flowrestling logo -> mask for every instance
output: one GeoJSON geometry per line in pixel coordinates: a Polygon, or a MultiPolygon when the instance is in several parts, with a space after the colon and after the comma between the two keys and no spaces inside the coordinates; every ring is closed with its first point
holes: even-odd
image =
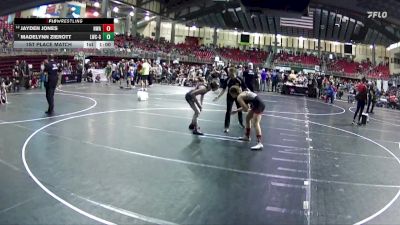
{"type": "Polygon", "coordinates": [[[367,11],[368,17],[369,18],[381,18],[383,19],[387,18],[387,12],[385,11],[381,12],[377,11],[367,11]]]}

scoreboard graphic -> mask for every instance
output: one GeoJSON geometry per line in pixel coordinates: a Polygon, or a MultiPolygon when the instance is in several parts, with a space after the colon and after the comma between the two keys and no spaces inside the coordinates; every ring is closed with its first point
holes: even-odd
{"type": "Polygon", "coordinates": [[[80,19],[60,18],[52,19],[48,18],[44,19],[38,18],[15,18],[14,25],[14,48],[21,48],[25,49],[36,48],[52,48],[71,49],[80,48],[97,49],[114,48],[114,19],[106,18],[90,18],[80,19]]]}

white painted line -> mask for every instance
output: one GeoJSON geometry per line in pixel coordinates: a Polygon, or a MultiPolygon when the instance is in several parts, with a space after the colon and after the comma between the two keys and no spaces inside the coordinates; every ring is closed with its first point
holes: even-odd
{"type": "MultiPolygon", "coordinates": [[[[12,121],[6,121],[0,122],[0,125],[8,124],[12,124],[30,122],[44,120],[61,117],[68,116],[81,113],[92,109],[97,105],[97,101],[94,99],[89,97],[77,95],[70,94],[56,93],[58,95],[62,95],[71,96],[88,99],[92,101],[93,103],[90,107],[74,112],[64,114],[53,116],[48,116],[39,118],[22,120],[12,121]]],[[[43,95],[45,93],[39,92],[33,92],[28,94],[29,95],[35,94],[39,94],[43,95]]],[[[24,95],[22,93],[18,95],[24,95]]]]}
{"type": "MultiPolygon", "coordinates": [[[[365,154],[353,153],[345,152],[335,151],[327,150],[317,149],[313,149],[314,152],[324,152],[336,154],[347,155],[361,157],[366,157],[375,158],[384,159],[395,160],[395,158],[394,157],[390,157],[375,155],[365,154]]],[[[335,160],[337,160],[340,158],[334,157],[335,160]]]]}
{"type": "Polygon", "coordinates": [[[40,197],[37,196],[35,197],[33,197],[23,201],[15,204],[7,208],[5,208],[1,210],[0,209],[0,214],[4,213],[10,210],[21,206],[22,205],[23,205],[36,199],[40,197]]]}
{"type": "Polygon", "coordinates": [[[86,142],[82,142],[84,143],[110,150],[129,154],[148,158],[166,161],[171,162],[188,165],[201,167],[232,172],[242,174],[261,176],[265,177],[276,178],[294,180],[304,180],[303,178],[297,177],[282,176],[280,175],[264,173],[251,171],[243,170],[212,165],[187,161],[176,159],[156,156],[137,152],[127,150],[113,147],[109,146],[94,144],[96,143],[86,142]]]}
{"type": "Polygon", "coordinates": [[[307,163],[307,161],[299,160],[287,159],[283,158],[279,158],[273,157],[272,160],[279,161],[289,162],[298,163],[307,163]]]}
{"type": "Polygon", "coordinates": [[[282,139],[282,141],[293,142],[297,142],[297,140],[291,139],[282,139]]]}
{"type": "Polygon", "coordinates": [[[277,170],[292,172],[303,173],[307,173],[307,171],[305,170],[301,170],[289,168],[282,167],[278,167],[277,170]]]}
{"type": "Polygon", "coordinates": [[[302,148],[300,149],[283,149],[283,151],[291,152],[296,151],[294,152],[307,151],[307,149],[306,148],[302,148]]]}
{"type": "Polygon", "coordinates": [[[306,138],[306,141],[310,141],[311,143],[312,139],[310,138],[306,138]]]}
{"type": "MultiPolygon", "coordinates": [[[[307,164],[307,179],[305,182],[307,188],[306,189],[306,200],[305,202],[310,203],[311,201],[311,197],[312,195],[310,182],[311,178],[311,160],[310,143],[309,143],[311,139],[310,140],[309,131],[309,126],[308,121],[309,123],[308,114],[306,114],[305,117],[306,122],[306,127],[308,132],[306,140],[308,141],[308,145],[309,147],[307,153],[308,157],[307,164]]],[[[306,219],[307,217],[307,224],[310,225],[311,225],[310,210],[311,212],[310,206],[305,207],[302,208],[306,209],[307,214],[306,219]]],[[[307,111],[307,102],[305,97],[305,107],[307,111]]],[[[304,207],[304,202],[303,204],[304,207]]]]}
{"type": "MultiPolygon", "coordinates": [[[[242,142],[244,141],[239,140],[236,138],[234,138],[227,136],[216,135],[204,133],[204,135],[195,136],[201,138],[206,138],[220,140],[227,141],[242,142]]],[[[130,127],[132,127],[144,129],[155,131],[170,133],[179,134],[179,135],[194,136],[193,134],[189,133],[175,131],[162,129],[149,127],[142,126],[130,125],[130,127]]]]}
{"type": "Polygon", "coordinates": [[[300,133],[298,132],[303,133],[304,131],[303,130],[295,129],[290,129],[282,128],[278,128],[268,127],[271,129],[282,130],[292,132],[296,132],[300,133]]]}
{"type": "Polygon", "coordinates": [[[10,168],[14,170],[19,172],[23,172],[24,171],[20,169],[12,164],[1,159],[0,158],[0,163],[1,163],[10,168]]]}
{"type": "Polygon", "coordinates": [[[296,185],[284,183],[276,182],[271,182],[272,187],[273,186],[280,187],[290,188],[294,188],[305,189],[306,187],[302,185],[296,185]]]}
{"type": "Polygon", "coordinates": [[[320,179],[316,179],[312,178],[311,181],[319,183],[336,184],[346,185],[359,186],[371,187],[380,188],[391,188],[400,189],[400,185],[384,184],[376,184],[360,183],[354,182],[340,181],[328,180],[320,179]]]}
{"type": "MultiPolygon", "coordinates": [[[[64,93],[77,94],[91,95],[102,96],[133,96],[136,94],[136,90],[138,89],[132,89],[130,93],[108,93],[89,92],[83,92],[67,91],[59,89],[56,89],[59,91],[64,93]]],[[[180,95],[184,96],[186,92],[181,92],[177,93],[150,93],[150,95],[155,96],[163,96],[180,95]]],[[[122,91],[125,92],[126,92],[126,90],[122,91]]],[[[115,89],[118,90],[120,89],[115,89]]],[[[170,100],[169,98],[168,100],[170,100]]]]}
{"type": "Polygon", "coordinates": [[[304,210],[308,210],[309,208],[309,202],[307,201],[303,201],[303,208],[304,210]]]}
{"type": "MultiPolygon", "coordinates": [[[[395,124],[397,123],[390,122],[383,120],[377,119],[370,116],[368,117],[372,120],[373,120],[384,123],[390,125],[398,127],[400,127],[400,124],[395,124]]],[[[349,110],[350,112],[354,113],[355,111],[351,109],[353,109],[356,107],[350,107],[349,110]]]]}
{"type": "Polygon", "coordinates": [[[306,150],[306,148],[303,148],[295,146],[278,145],[276,144],[265,144],[263,145],[267,145],[280,148],[287,148],[293,150],[306,150]]]}
{"type": "MultiPolygon", "coordinates": [[[[55,121],[44,126],[38,129],[29,136],[24,143],[23,147],[22,148],[22,160],[25,168],[29,175],[38,186],[49,195],[64,205],[77,212],[78,213],[98,222],[105,224],[115,224],[111,222],[98,217],[83,210],[77,207],[66,201],[51,191],[33,174],[28,165],[26,158],[26,148],[30,140],[38,133],[48,127],[61,122],[64,121],[89,115],[93,115],[102,114],[105,112],[98,112],[96,113],[92,113],[76,116],[74,116],[55,121]]],[[[118,111],[127,111],[125,110],[115,110],[118,111]]]]}
{"type": "Polygon", "coordinates": [[[171,222],[150,217],[137,213],[133,212],[123,209],[118,208],[114,206],[107,204],[100,203],[86,198],[80,197],[82,199],[95,205],[109,210],[126,216],[133,218],[150,223],[157,224],[176,225],[178,224],[171,222]]]}
{"type": "MultiPolygon", "coordinates": [[[[38,133],[44,129],[55,124],[72,119],[88,116],[97,115],[116,112],[124,112],[146,110],[187,110],[187,108],[178,108],[174,109],[168,108],[159,108],[151,109],[145,108],[147,109],[129,109],[100,112],[91,113],[80,115],[73,116],[66,118],[61,119],[48,124],[38,129],[27,138],[22,148],[22,160],[26,170],[31,177],[38,185],[41,188],[48,194],[52,197],[66,206],[83,215],[88,217],[101,223],[109,224],[113,224],[113,223],[95,216],[82,210],[75,206],[69,203],[52,192],[39,181],[36,177],[31,171],[28,165],[26,160],[26,156],[27,146],[31,139],[38,133]]],[[[329,183],[348,184],[370,186],[388,188],[395,188],[399,189],[395,197],[386,205],[381,209],[374,214],[358,222],[357,224],[362,224],[367,222],[371,220],[385,211],[397,200],[400,194],[400,186],[398,185],[365,184],[347,182],[333,181],[311,179],[312,181],[329,183]]],[[[371,142],[385,150],[395,157],[400,165],[400,159],[395,156],[390,150],[376,142],[370,139],[352,132],[348,131],[335,127],[315,122],[311,122],[313,124],[330,128],[355,135],[361,138],[371,142]]],[[[247,171],[246,174],[258,175],[268,177],[296,180],[304,180],[304,178],[282,176],[278,175],[260,173],[247,171]]],[[[272,115],[265,115],[268,116],[298,121],[302,121],[303,120],[272,115]]],[[[215,166],[203,164],[202,166],[210,168],[219,169],[226,169],[226,168],[215,166]]],[[[232,172],[239,172],[240,170],[231,169],[232,172]]],[[[187,162],[185,163],[196,164],[191,162],[187,162]]],[[[174,160],[173,158],[168,160],[174,160]]],[[[138,154],[136,153],[131,153],[132,154],[138,154]]]]}
{"type": "Polygon", "coordinates": [[[310,183],[307,179],[305,182],[304,180],[304,185],[306,186],[310,185],[310,183]]]}
{"type": "Polygon", "coordinates": [[[284,136],[297,137],[301,137],[301,135],[293,134],[284,133],[280,133],[280,135],[284,136]]]}
{"type": "Polygon", "coordinates": [[[268,211],[278,213],[286,214],[290,214],[303,215],[304,214],[302,210],[294,210],[283,208],[275,207],[271,206],[267,206],[265,210],[268,211]]]}
{"type": "Polygon", "coordinates": [[[308,155],[308,153],[300,153],[296,152],[284,151],[279,151],[277,152],[285,154],[298,155],[308,155]]]}
{"type": "MultiPolygon", "coordinates": [[[[352,132],[339,128],[328,125],[315,122],[310,122],[313,124],[333,129],[350,134],[354,135],[372,143],[378,146],[387,152],[395,158],[399,165],[400,165],[400,160],[394,153],[384,146],[375,141],[371,139],[353,132],[352,132]]],[[[360,224],[364,224],[378,216],[384,212],[399,198],[400,194],[400,187],[398,191],[396,194],[391,201],[390,201],[382,208],[372,215],[356,223],[357,225],[360,224]]],[[[269,116],[277,118],[282,118],[291,120],[300,121],[299,119],[283,117],[274,115],[269,115],[269,116]]]]}
{"type": "Polygon", "coordinates": [[[195,212],[197,210],[200,208],[200,205],[196,205],[194,209],[192,210],[188,216],[189,217],[191,217],[195,212]]]}

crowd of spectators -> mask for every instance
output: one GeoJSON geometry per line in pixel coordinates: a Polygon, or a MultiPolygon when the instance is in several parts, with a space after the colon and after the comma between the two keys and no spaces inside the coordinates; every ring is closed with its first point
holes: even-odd
{"type": "MultiPolygon", "coordinates": [[[[202,62],[212,63],[216,56],[220,56],[222,60],[244,65],[250,62],[260,65],[266,61],[270,52],[258,49],[242,49],[236,48],[207,46],[196,43],[184,43],[174,44],[164,39],[157,41],[148,37],[136,37],[121,35],[116,35],[114,43],[116,48],[135,53],[141,53],[145,52],[170,54],[174,58],[179,58],[180,56],[191,57],[202,62]]],[[[375,79],[389,79],[389,70],[388,63],[380,63],[379,65],[373,66],[369,59],[359,62],[346,58],[341,58],[335,55],[332,59],[324,55],[319,59],[314,53],[306,53],[287,51],[282,51],[274,55],[273,61],[275,66],[284,63],[292,63],[310,66],[325,64],[326,71],[332,72],[338,75],[357,78],[364,77],[375,79]]],[[[0,29],[0,44],[4,49],[12,47],[12,43],[13,33],[4,27],[0,29]]]]}
{"type": "Polygon", "coordinates": [[[383,79],[387,80],[390,74],[388,62],[382,62],[375,66],[373,66],[369,58],[360,62],[357,62],[351,59],[347,58],[340,57],[333,55],[333,57],[329,58],[328,55],[324,54],[319,59],[317,55],[310,53],[304,53],[298,52],[285,51],[275,54],[274,59],[275,65],[280,64],[297,64],[309,66],[323,65],[324,63],[326,66],[326,71],[333,72],[339,75],[357,78],[362,77],[366,77],[372,79],[383,79]]]}
{"type": "Polygon", "coordinates": [[[163,39],[158,42],[151,38],[145,37],[136,37],[121,35],[117,35],[114,42],[116,47],[133,52],[151,52],[171,54],[194,57],[194,58],[210,62],[214,61],[216,56],[220,56],[224,59],[228,60],[232,62],[244,64],[250,62],[257,64],[264,63],[268,56],[268,52],[263,50],[255,49],[242,50],[237,48],[220,47],[222,48],[191,43],[185,43],[173,44],[163,39]]]}
{"type": "Polygon", "coordinates": [[[286,52],[282,52],[275,54],[274,58],[274,62],[278,64],[281,63],[294,63],[306,65],[320,65],[320,59],[316,56],[313,54],[296,52],[292,52],[288,51],[289,52],[284,51],[286,52]]]}

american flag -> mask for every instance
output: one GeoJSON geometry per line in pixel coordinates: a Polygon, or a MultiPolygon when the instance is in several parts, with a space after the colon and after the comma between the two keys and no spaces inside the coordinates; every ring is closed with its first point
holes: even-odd
{"type": "Polygon", "coordinates": [[[301,16],[301,18],[291,18],[281,17],[280,20],[280,25],[286,27],[292,27],[308,29],[313,29],[313,11],[309,12],[308,16],[301,16]]]}

